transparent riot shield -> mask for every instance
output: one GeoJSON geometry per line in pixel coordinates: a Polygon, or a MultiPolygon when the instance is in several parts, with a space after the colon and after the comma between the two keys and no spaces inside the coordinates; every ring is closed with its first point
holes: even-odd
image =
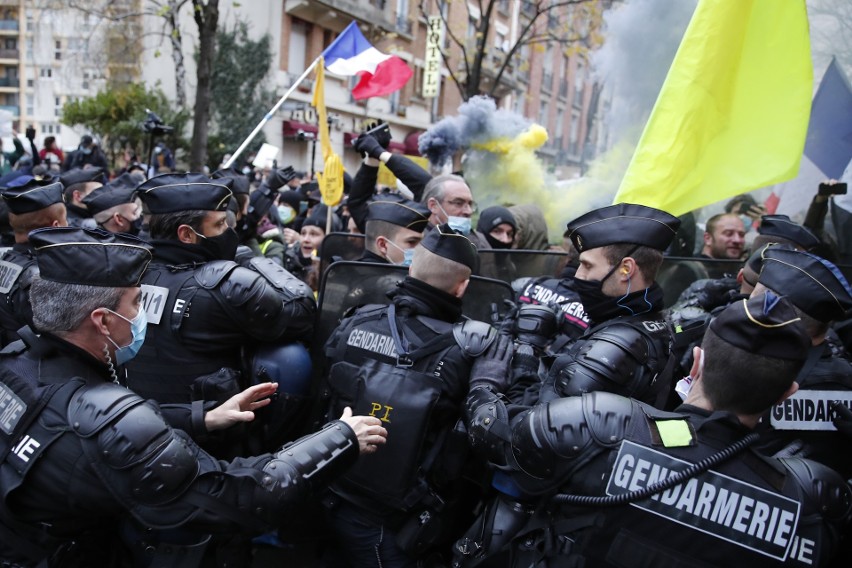
{"type": "MultiPolygon", "coordinates": [[[[407,267],[385,264],[346,261],[340,261],[330,265],[323,275],[318,298],[319,312],[313,345],[321,349],[335,327],[350,308],[368,304],[389,304],[388,294],[408,273],[407,267]]],[[[493,279],[473,276],[463,299],[463,313],[466,317],[490,323],[495,318],[500,319],[500,311],[505,310],[505,300],[511,300],[513,295],[510,286],[505,282],[493,279]]]]}
{"type": "Polygon", "coordinates": [[[328,266],[333,262],[337,260],[355,260],[361,257],[363,253],[365,245],[365,239],[364,235],[339,232],[332,232],[325,236],[320,247],[319,255],[320,257],[320,274],[324,273],[328,266]]]}
{"type": "Polygon", "coordinates": [[[527,250],[496,250],[487,249],[479,251],[479,265],[477,275],[510,283],[520,277],[559,276],[568,262],[568,255],[563,252],[527,250]]]}
{"type": "Polygon", "coordinates": [[[714,279],[727,277],[735,278],[743,264],[743,260],[722,260],[686,257],[665,257],[657,277],[657,283],[663,288],[665,306],[669,307],[674,305],[684,290],[695,281],[710,278],[714,279]]]}

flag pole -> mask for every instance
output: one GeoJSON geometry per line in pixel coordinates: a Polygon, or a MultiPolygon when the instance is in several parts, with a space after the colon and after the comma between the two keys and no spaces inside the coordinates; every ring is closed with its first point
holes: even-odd
{"type": "Polygon", "coordinates": [[[314,60],[263,118],[260,122],[238,148],[224,164],[225,169],[230,167],[261,130],[301,83],[313,70],[322,57],[321,55],[314,60]]]}

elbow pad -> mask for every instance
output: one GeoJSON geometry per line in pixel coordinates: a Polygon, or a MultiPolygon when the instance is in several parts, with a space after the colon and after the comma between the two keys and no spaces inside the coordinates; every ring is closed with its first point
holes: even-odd
{"type": "Polygon", "coordinates": [[[467,420],[469,440],[472,448],[478,453],[485,455],[489,461],[497,465],[505,465],[506,461],[505,452],[509,450],[511,439],[507,411],[503,402],[497,394],[485,387],[479,387],[471,390],[465,402],[465,416],[467,420]]]}
{"type": "Polygon", "coordinates": [[[257,514],[263,516],[263,508],[268,509],[270,514],[280,513],[283,506],[306,496],[311,491],[328,484],[356,462],[360,451],[356,435],[350,427],[341,421],[334,421],[318,432],[308,435],[282,448],[274,456],[263,468],[263,475],[255,501],[257,514]]]}

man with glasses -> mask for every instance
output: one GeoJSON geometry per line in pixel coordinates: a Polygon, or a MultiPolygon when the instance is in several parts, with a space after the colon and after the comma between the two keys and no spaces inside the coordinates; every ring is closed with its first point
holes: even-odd
{"type": "Polygon", "coordinates": [[[479,249],[488,249],[492,248],[482,233],[472,230],[472,215],[477,211],[477,206],[473,198],[470,188],[462,177],[455,175],[442,175],[434,178],[426,185],[421,202],[427,206],[431,214],[429,220],[428,230],[445,223],[457,231],[463,234],[479,249]]]}

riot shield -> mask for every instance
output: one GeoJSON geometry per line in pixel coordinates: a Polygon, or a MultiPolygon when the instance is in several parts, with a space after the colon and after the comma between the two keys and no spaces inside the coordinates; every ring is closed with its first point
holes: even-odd
{"type": "Polygon", "coordinates": [[[320,274],[324,273],[328,266],[336,260],[356,260],[362,256],[364,249],[365,235],[339,232],[332,232],[325,236],[321,244],[319,252],[320,262],[320,274]]]}
{"type": "Polygon", "coordinates": [[[657,283],[663,288],[665,306],[669,307],[675,304],[683,291],[691,284],[699,279],[730,277],[736,278],[738,272],[743,265],[744,260],[723,260],[687,257],[665,257],[657,277],[657,283]]]}
{"type": "MultiPolygon", "coordinates": [[[[408,268],[396,265],[347,261],[339,261],[330,265],[323,275],[318,298],[319,311],[313,345],[320,350],[347,310],[354,307],[369,304],[389,304],[388,294],[408,273],[408,268]]],[[[493,319],[495,311],[504,311],[504,300],[512,300],[513,294],[508,283],[492,279],[473,276],[463,299],[463,313],[466,317],[490,323],[493,319]]]]}
{"type": "Polygon", "coordinates": [[[568,255],[563,252],[528,250],[507,250],[486,249],[478,251],[479,261],[479,266],[476,274],[483,277],[499,280],[510,283],[520,277],[559,276],[566,265],[568,260],[568,255]]]}

